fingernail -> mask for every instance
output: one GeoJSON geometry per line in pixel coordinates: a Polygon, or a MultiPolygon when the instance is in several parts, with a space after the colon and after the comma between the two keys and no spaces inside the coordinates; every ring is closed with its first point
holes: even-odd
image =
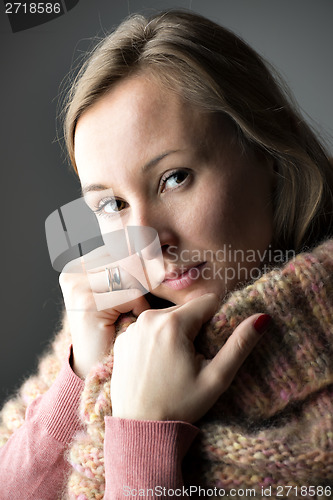
{"type": "Polygon", "coordinates": [[[266,330],[270,324],[272,320],[271,316],[267,314],[262,314],[257,318],[253,324],[254,329],[259,333],[257,334],[263,334],[266,330]]]}

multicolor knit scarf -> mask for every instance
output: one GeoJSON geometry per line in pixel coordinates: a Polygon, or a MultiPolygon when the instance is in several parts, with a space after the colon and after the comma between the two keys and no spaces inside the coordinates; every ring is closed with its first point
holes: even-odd
{"type": "MultiPolygon", "coordinates": [[[[273,324],[240,370],[231,386],[204,418],[196,424],[201,431],[186,456],[183,469],[185,483],[216,491],[220,489],[234,498],[249,496],[260,498],[333,498],[333,239],[317,247],[313,252],[300,254],[281,269],[272,271],[248,286],[231,294],[199,336],[196,347],[208,357],[213,357],[241,321],[255,312],[266,312],[272,316],[273,324]]],[[[104,462],[103,458],[104,416],[111,414],[110,391],[110,379],[112,371],[112,355],[94,369],[86,381],[81,403],[81,417],[87,430],[77,435],[69,450],[68,457],[73,469],[67,484],[66,498],[84,500],[91,499],[102,500],[104,490],[104,462]]],[[[38,375],[27,380],[17,397],[7,403],[2,412],[3,424],[0,430],[0,445],[23,423],[26,406],[52,384],[66,355],[71,336],[65,326],[54,341],[51,352],[41,360],[38,375]]],[[[126,328],[133,318],[123,317],[119,324],[120,331],[126,328]]]]}

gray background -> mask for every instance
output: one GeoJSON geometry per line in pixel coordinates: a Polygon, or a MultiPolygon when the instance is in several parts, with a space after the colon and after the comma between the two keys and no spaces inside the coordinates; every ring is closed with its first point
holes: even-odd
{"type": "Polygon", "coordinates": [[[74,175],[70,172],[60,145],[56,138],[56,118],[60,84],[69,72],[73,63],[91,44],[91,38],[113,28],[129,13],[138,12],[151,13],[159,9],[175,7],[190,8],[232,29],[247,41],[279,69],[293,91],[306,116],[312,116],[315,125],[328,142],[333,134],[333,101],[331,94],[333,87],[332,51],[333,45],[333,0],[224,0],[162,1],[80,0],[79,4],[65,15],[44,25],[13,34],[2,3],[0,12],[1,124],[0,144],[1,150],[1,264],[0,403],[18,387],[24,377],[35,369],[38,355],[42,353],[53,333],[61,311],[61,296],[58,285],[58,275],[50,266],[44,233],[44,223],[47,216],[58,207],[79,196],[79,185],[74,175]]]}

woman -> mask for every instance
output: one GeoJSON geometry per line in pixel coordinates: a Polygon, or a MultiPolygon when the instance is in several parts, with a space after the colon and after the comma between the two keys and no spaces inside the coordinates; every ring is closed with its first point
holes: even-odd
{"type": "Polygon", "coordinates": [[[60,281],[67,312],[63,331],[57,335],[51,354],[42,361],[39,376],[27,382],[20,397],[3,410],[5,440],[13,433],[2,452],[6,498],[12,498],[13,487],[27,498],[60,498],[63,483],[69,498],[115,498],[143,496],[210,496],[330,497],[333,479],[332,368],[332,253],[333,173],[324,149],[281,90],[257,54],[233,34],[196,14],[171,11],[149,19],[134,15],[100,43],[81,70],[69,94],[65,120],[65,138],[71,162],[78,174],[87,203],[96,213],[102,233],[108,233],[115,217],[120,217],[124,226],[154,227],[159,237],[166,273],[163,282],[153,290],[154,296],[170,303],[168,308],[153,309],[124,268],[100,270],[93,285],[90,272],[63,272],[60,281]],[[130,300],[115,306],[114,296],[129,288],[130,300]],[[104,294],[107,308],[96,311],[95,294],[104,294]],[[290,251],[299,253],[307,247],[313,249],[284,264],[290,251]],[[63,458],[68,447],[71,470],[63,458]],[[272,318],[269,332],[258,342],[261,336],[272,318]],[[71,342],[70,364],[64,360],[71,342]],[[81,396],[81,421],[76,414],[81,396]],[[31,401],[24,424],[25,405],[31,401]],[[22,461],[22,449],[29,457],[22,461]]]}

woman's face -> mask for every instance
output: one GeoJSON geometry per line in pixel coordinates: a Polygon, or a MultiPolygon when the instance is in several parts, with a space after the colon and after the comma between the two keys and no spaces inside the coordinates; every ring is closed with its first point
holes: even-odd
{"type": "Polygon", "coordinates": [[[116,209],[125,225],[150,226],[158,232],[165,265],[166,278],[153,293],[178,305],[194,297],[209,292],[214,292],[222,296],[239,282],[255,277],[254,270],[260,266],[260,257],[272,240],[272,212],[271,203],[272,175],[271,168],[263,158],[250,153],[241,152],[228,124],[182,101],[177,94],[167,90],[153,78],[141,75],[122,81],[81,116],[78,122],[75,135],[75,157],[83,192],[89,192],[89,202],[97,212],[102,231],[106,231],[116,209]],[[114,198],[105,194],[112,189],[114,198]],[[247,250],[253,250],[251,259],[247,250]]]}

